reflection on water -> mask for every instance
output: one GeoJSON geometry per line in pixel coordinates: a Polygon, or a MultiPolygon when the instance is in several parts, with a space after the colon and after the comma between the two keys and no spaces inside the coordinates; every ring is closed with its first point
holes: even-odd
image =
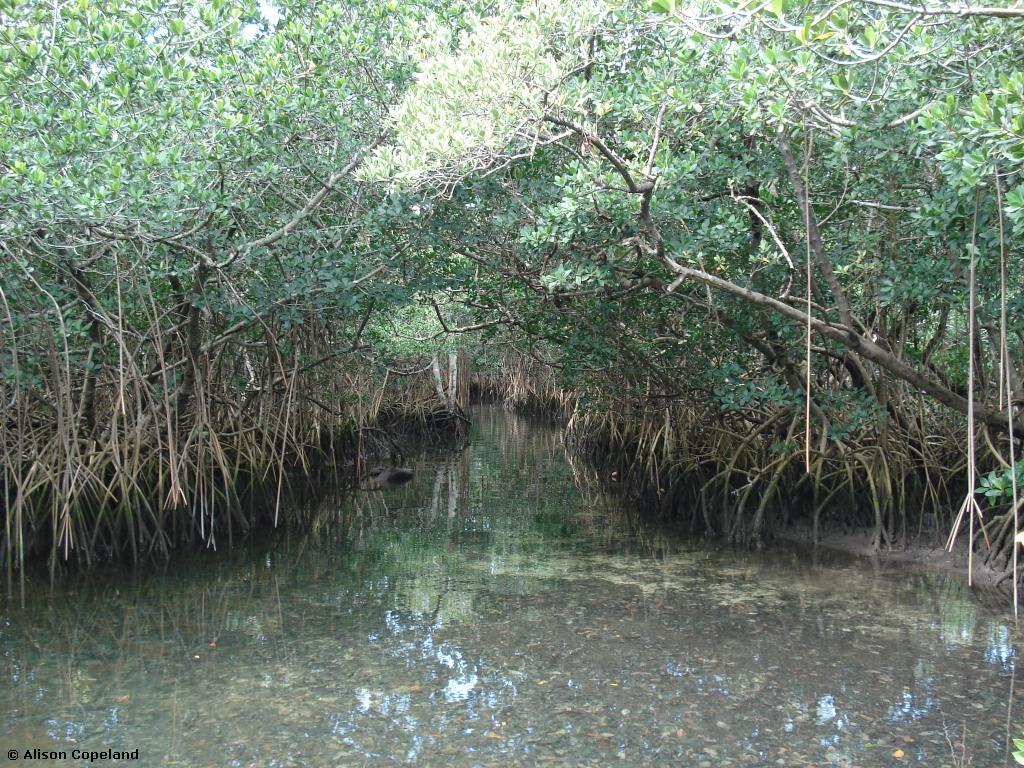
{"type": "Polygon", "coordinates": [[[752,553],[709,548],[631,521],[566,459],[556,430],[480,408],[470,448],[455,456],[423,456],[410,485],[326,504],[313,533],[226,556],[198,558],[145,578],[108,577],[30,595],[29,608],[3,607],[0,626],[0,748],[140,749],[140,765],[240,766],[457,765],[952,766],[962,739],[975,767],[1010,765],[1006,731],[1024,732],[1011,694],[1018,636],[1005,615],[986,607],[955,578],[878,568],[836,555],[824,562],[794,551],[752,553]]]}

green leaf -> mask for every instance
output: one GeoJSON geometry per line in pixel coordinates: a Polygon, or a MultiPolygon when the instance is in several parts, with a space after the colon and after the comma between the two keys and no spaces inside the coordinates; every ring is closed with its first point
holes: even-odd
{"type": "Polygon", "coordinates": [[[990,116],[992,112],[987,94],[979,93],[972,98],[972,110],[979,118],[986,118],[990,116]]]}

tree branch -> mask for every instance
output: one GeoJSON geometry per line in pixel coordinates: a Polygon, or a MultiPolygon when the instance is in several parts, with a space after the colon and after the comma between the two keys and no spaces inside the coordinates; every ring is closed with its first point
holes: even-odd
{"type": "Polygon", "coordinates": [[[819,231],[816,217],[812,209],[789,144],[784,128],[780,127],[778,134],[779,149],[799,206],[804,214],[807,226],[807,234],[813,252],[836,302],[842,322],[850,328],[854,328],[854,320],[849,302],[834,273],[819,231]]]}

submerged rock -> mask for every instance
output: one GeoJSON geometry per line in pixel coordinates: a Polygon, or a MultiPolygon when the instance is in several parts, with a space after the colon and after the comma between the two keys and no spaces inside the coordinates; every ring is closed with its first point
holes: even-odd
{"type": "Polygon", "coordinates": [[[365,490],[376,490],[393,487],[409,482],[414,476],[413,470],[405,467],[385,466],[377,466],[368,471],[360,485],[365,490]]]}

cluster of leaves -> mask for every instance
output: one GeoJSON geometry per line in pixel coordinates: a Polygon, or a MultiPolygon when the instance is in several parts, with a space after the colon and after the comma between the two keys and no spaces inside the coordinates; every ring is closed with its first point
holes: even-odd
{"type": "MultiPolygon", "coordinates": [[[[174,307],[192,290],[188,303],[204,317],[202,344],[217,336],[217,329],[249,321],[258,336],[272,325],[287,333],[311,319],[333,318],[340,332],[358,327],[364,314],[415,302],[414,270],[393,281],[402,249],[394,224],[409,219],[408,203],[340,174],[323,193],[333,174],[362,160],[384,133],[388,106],[409,79],[426,27],[458,32],[461,7],[454,3],[399,8],[376,4],[216,0],[170,3],[81,0],[53,5],[11,0],[0,5],[0,253],[0,279],[12,306],[9,331],[21,341],[37,311],[33,297],[42,289],[57,305],[42,308],[68,342],[71,357],[87,357],[90,310],[135,329],[148,322],[149,310],[127,291],[117,296],[117,285],[143,281],[164,306],[174,307]],[[84,269],[97,307],[84,311],[69,270],[84,269]],[[222,264],[197,283],[197,268],[222,264]],[[379,279],[362,280],[380,266],[379,279]]],[[[20,362],[32,360],[32,344],[25,344],[20,362]]],[[[36,376],[29,364],[18,375],[36,376]]]]}
{"type": "MultiPolygon", "coordinates": [[[[544,289],[568,293],[603,286],[609,299],[562,301],[556,309],[593,328],[595,319],[626,310],[637,353],[660,364],[703,367],[700,351],[728,339],[742,359],[741,334],[782,333],[795,348],[799,337],[719,296],[710,301],[730,321],[675,330],[681,345],[653,350],[651,341],[679,306],[632,293],[613,297],[623,272],[669,279],[663,264],[635,246],[638,197],[623,194],[619,169],[577,133],[551,147],[545,144],[569,122],[603,138],[635,176],[648,171],[659,183],[652,208],[672,259],[765,293],[779,296],[803,269],[803,218],[777,151],[775,133],[781,128],[795,135],[810,162],[807,173],[831,265],[859,315],[869,317],[881,337],[896,339],[908,358],[956,360],[955,346],[928,343],[963,318],[966,252],[975,243],[985,302],[997,297],[1000,243],[1009,252],[1021,182],[1017,144],[1018,76],[1012,42],[1020,21],[982,18],[959,24],[951,14],[923,20],[892,4],[797,7],[780,0],[757,12],[727,1],[686,6],[662,3],[653,15],[610,3],[588,15],[576,34],[591,46],[581,59],[572,48],[561,64],[562,79],[522,90],[526,102],[513,117],[479,110],[479,81],[468,88],[462,75],[479,62],[474,45],[446,48],[421,63],[438,93],[423,107],[424,93],[412,88],[397,107],[395,151],[423,137],[427,122],[409,123],[415,114],[440,126],[472,121],[485,140],[450,145],[452,153],[420,154],[395,170],[395,179],[408,184],[437,173],[480,195],[499,194],[503,199],[478,204],[491,210],[510,205],[519,212],[517,250],[522,265],[544,289]],[[985,167],[951,163],[966,141],[987,155],[985,167]],[[509,165],[507,184],[479,186],[481,164],[486,174],[509,165]],[[965,72],[964,53],[986,50],[985,66],[965,72]],[[755,235],[747,198],[764,220],[755,235]],[[1009,228],[1000,240],[1000,212],[1009,228]],[[472,169],[457,158],[472,157],[472,169]]],[[[879,408],[859,405],[870,394],[855,387],[844,401],[850,430],[881,419],[879,408]]],[[[520,23],[518,11],[505,9],[477,26],[481,34],[497,25],[520,23]]],[[[516,55],[527,58],[538,42],[534,36],[516,55]]],[[[960,381],[964,372],[955,364],[949,372],[960,381]]],[[[575,346],[564,353],[574,361],[581,351],[575,346]]],[[[487,103],[509,109],[509,98],[487,103]]]]}
{"type": "Polygon", "coordinates": [[[753,407],[780,407],[796,408],[803,399],[802,394],[794,391],[776,376],[771,375],[751,381],[742,366],[733,360],[711,372],[710,378],[714,385],[713,394],[720,406],[726,410],[737,410],[753,407]]]}
{"type": "Polygon", "coordinates": [[[989,505],[994,506],[1001,505],[1013,500],[1014,487],[1019,491],[1024,487],[1024,459],[1021,459],[1013,468],[1007,467],[1001,470],[994,470],[980,477],[974,492],[985,497],[989,505]]]}
{"type": "Polygon", "coordinates": [[[433,47],[411,86],[392,113],[397,140],[378,150],[361,172],[364,178],[388,180],[403,186],[443,187],[452,179],[488,167],[495,152],[502,151],[511,135],[529,136],[530,125],[539,118],[544,95],[554,89],[580,59],[582,36],[602,14],[601,4],[592,0],[568,6],[548,0],[506,7],[504,12],[475,18],[452,50],[446,30],[438,30],[430,39],[433,47]],[[557,39],[562,53],[556,54],[553,41],[557,39]]]}

